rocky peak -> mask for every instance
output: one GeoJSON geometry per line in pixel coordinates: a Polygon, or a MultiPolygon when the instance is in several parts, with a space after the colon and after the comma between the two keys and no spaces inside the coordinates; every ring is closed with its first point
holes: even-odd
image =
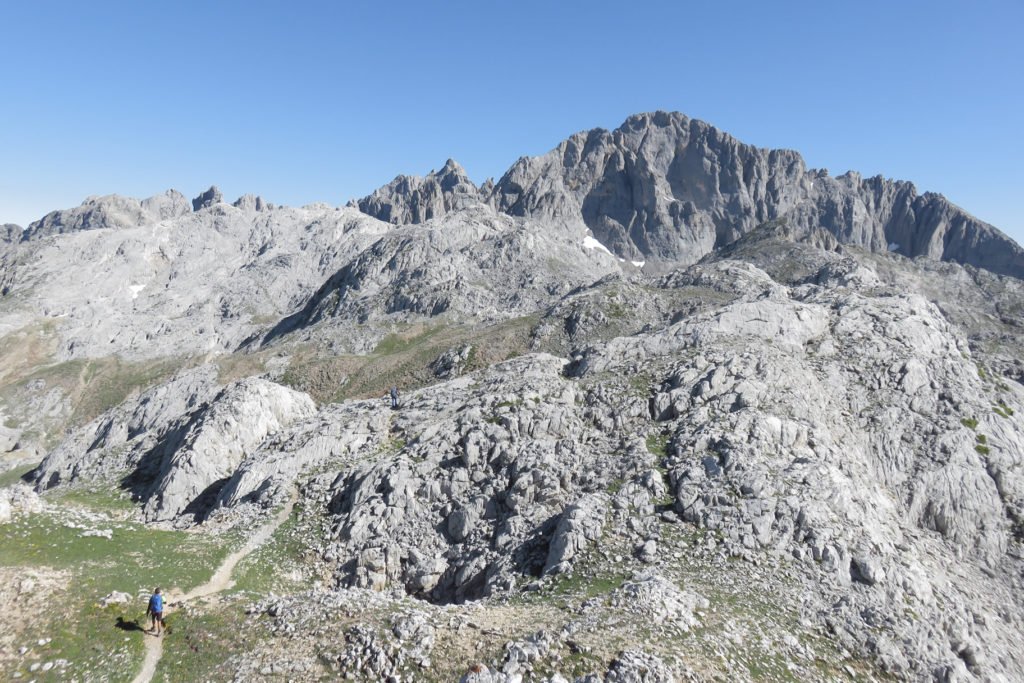
{"type": "Polygon", "coordinates": [[[467,202],[482,201],[509,215],[536,219],[551,224],[585,225],[600,242],[621,258],[646,261],[649,269],[666,269],[694,262],[770,221],[786,220],[797,237],[824,229],[842,244],[851,244],[877,252],[893,250],[910,257],[923,256],[982,267],[997,273],[1024,277],[1024,250],[995,228],[974,218],[936,193],[919,194],[913,183],[876,177],[865,179],[854,170],[833,179],[824,170],[808,170],[800,154],[792,150],[760,148],[748,145],[711,125],[676,112],[655,111],[631,116],[614,132],[599,128],[572,135],[544,156],[519,158],[497,183],[477,189],[453,161],[425,178],[402,176],[353,205],[375,217],[395,223],[416,223],[465,206],[467,202]]]}
{"type": "Polygon", "coordinates": [[[30,224],[20,237],[23,242],[51,235],[84,230],[93,230],[106,228],[125,229],[154,223],[186,214],[189,210],[187,200],[180,192],[172,189],[163,194],[153,196],[143,200],[113,194],[100,196],[90,196],[78,207],[50,212],[41,219],[30,224]]]}
{"type": "Polygon", "coordinates": [[[680,114],[661,111],[631,116],[615,131],[596,129],[574,135],[543,157],[519,159],[498,183],[493,196],[497,209],[516,215],[539,217],[551,220],[582,220],[593,232],[596,238],[621,257],[646,260],[691,262],[795,206],[802,197],[800,180],[806,168],[797,152],[763,150],[742,143],[710,125],[680,114]]]}
{"type": "Polygon", "coordinates": [[[23,230],[21,226],[11,223],[10,223],[0,225],[0,241],[13,242],[20,240],[23,230]]]}
{"type": "Polygon", "coordinates": [[[237,199],[232,205],[237,208],[247,212],[263,212],[272,210],[275,208],[274,204],[267,202],[260,197],[250,194],[245,194],[237,199]]]}
{"type": "Polygon", "coordinates": [[[223,202],[224,200],[222,193],[216,186],[211,186],[210,188],[192,200],[192,206],[194,211],[198,211],[223,202]]]}
{"type": "Polygon", "coordinates": [[[480,202],[482,196],[478,187],[470,180],[461,166],[452,159],[448,159],[441,171],[432,170],[426,177],[399,175],[391,182],[370,195],[349,204],[363,212],[385,221],[397,224],[419,223],[480,202]]]}

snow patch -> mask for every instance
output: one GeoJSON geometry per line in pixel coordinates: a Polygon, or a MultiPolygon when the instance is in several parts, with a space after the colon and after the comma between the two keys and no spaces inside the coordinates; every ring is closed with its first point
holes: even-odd
{"type": "Polygon", "coordinates": [[[139,285],[131,285],[127,288],[130,290],[132,299],[136,299],[141,291],[146,287],[143,283],[139,285]]]}
{"type": "Polygon", "coordinates": [[[900,244],[893,242],[895,243],[890,243],[888,246],[888,251],[891,252],[896,251],[900,248],[900,244]]]}
{"type": "Polygon", "coordinates": [[[633,265],[638,268],[643,268],[646,262],[647,261],[631,261],[632,265],[633,265]]]}
{"type": "Polygon", "coordinates": [[[584,239],[583,244],[584,248],[589,249],[598,249],[610,255],[614,255],[606,247],[593,237],[588,235],[584,239]]]}

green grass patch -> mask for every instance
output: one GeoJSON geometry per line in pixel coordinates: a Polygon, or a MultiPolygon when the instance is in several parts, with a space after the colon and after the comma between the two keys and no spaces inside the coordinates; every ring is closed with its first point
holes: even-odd
{"type": "Polygon", "coordinates": [[[103,484],[91,484],[58,489],[54,493],[47,496],[49,500],[76,507],[80,507],[99,512],[133,512],[136,508],[129,495],[115,483],[103,484]]]}
{"type": "Polygon", "coordinates": [[[167,619],[170,632],[163,643],[163,656],[154,675],[154,680],[187,681],[233,681],[235,669],[231,661],[232,657],[246,657],[245,653],[253,649],[255,634],[250,627],[241,628],[240,623],[244,620],[253,618],[244,614],[244,601],[218,604],[215,609],[201,612],[189,608],[173,614],[167,619]]]}
{"type": "Polygon", "coordinates": [[[648,451],[654,455],[659,460],[665,457],[667,453],[667,449],[670,438],[669,436],[661,434],[652,434],[646,438],[646,444],[648,451]]]}
{"type": "Polygon", "coordinates": [[[597,573],[591,576],[586,575],[585,570],[566,575],[561,575],[551,591],[558,595],[570,595],[582,599],[587,599],[608,594],[622,586],[628,576],[625,572],[597,573]]]}
{"type": "Polygon", "coordinates": [[[524,403],[524,399],[518,399],[515,401],[510,401],[506,400],[498,403],[494,406],[495,409],[506,408],[515,408],[520,406],[524,403]]]}
{"type": "Polygon", "coordinates": [[[1007,418],[1011,417],[1015,413],[1012,409],[1004,403],[994,404],[993,409],[994,412],[1002,417],[1007,418]]]}
{"type": "Polygon", "coordinates": [[[965,426],[971,429],[976,429],[978,422],[976,419],[970,418],[962,418],[961,423],[965,426]]]}
{"type": "Polygon", "coordinates": [[[470,345],[470,352],[461,370],[469,372],[529,351],[531,347],[530,331],[537,325],[538,316],[525,316],[480,329],[469,325],[427,327],[422,324],[411,325],[405,332],[388,334],[369,355],[346,354],[317,357],[315,350],[305,349],[302,354],[296,354],[282,378],[282,383],[308,393],[319,403],[356,398],[382,398],[391,387],[398,387],[402,395],[438,381],[430,365],[445,351],[470,345]]]}
{"type": "Polygon", "coordinates": [[[0,566],[41,566],[71,570],[76,576],[76,599],[94,602],[113,590],[129,592],[160,585],[166,589],[176,587],[185,591],[206,581],[219,563],[228,553],[234,540],[178,531],[151,529],[140,523],[109,520],[87,520],[75,516],[64,520],[46,512],[14,519],[2,528],[3,542],[0,546],[0,566]],[[112,529],[112,538],[82,536],[83,529],[69,526],[68,522],[97,529],[112,529]]]}
{"type": "MultiPolygon", "coordinates": [[[[241,592],[262,595],[270,593],[284,594],[310,588],[308,575],[312,565],[304,559],[309,550],[304,539],[323,537],[324,533],[322,529],[312,529],[298,521],[302,506],[301,502],[296,504],[290,516],[276,530],[267,542],[239,561],[233,572],[234,586],[229,590],[232,594],[241,592]]],[[[323,568],[322,562],[316,568],[323,568]]]]}
{"type": "MultiPolygon", "coordinates": [[[[54,609],[49,616],[51,620],[41,628],[37,625],[22,631],[22,640],[31,644],[31,651],[15,670],[22,672],[19,680],[57,682],[76,680],[132,681],[144,656],[143,632],[144,604],[140,610],[129,606],[116,605],[103,609],[92,603],[75,609],[54,609]],[[33,672],[28,668],[34,663],[52,662],[61,659],[69,661],[67,668],[56,667],[47,672],[39,670],[33,672]],[[48,641],[40,647],[37,643],[41,640],[48,641]]],[[[14,671],[7,669],[5,680],[12,680],[14,671]]]]}
{"type": "Polygon", "coordinates": [[[606,308],[606,314],[609,318],[616,319],[623,319],[627,317],[626,309],[621,305],[611,301],[606,308]]]}
{"type": "Polygon", "coordinates": [[[51,639],[38,655],[47,660],[65,658],[72,664],[63,675],[55,669],[50,680],[59,680],[71,671],[77,679],[91,679],[87,672],[92,671],[96,680],[131,680],[141,660],[146,600],[149,591],[159,585],[165,592],[186,591],[206,581],[229,550],[234,538],[217,538],[184,532],[150,529],[139,523],[91,517],[84,514],[46,512],[18,517],[0,528],[0,565],[10,567],[33,567],[63,570],[71,575],[70,589],[54,598],[55,610],[41,616],[20,636],[30,642],[43,637],[51,639]],[[114,590],[137,596],[133,602],[101,609],[96,604],[114,590]],[[83,536],[83,528],[112,530],[112,537],[83,536]]]}
{"type": "Polygon", "coordinates": [[[392,333],[383,338],[376,346],[372,355],[388,355],[400,352],[417,345],[429,339],[446,328],[442,325],[428,328],[425,331],[409,336],[398,333],[392,333]]]}
{"type": "Polygon", "coordinates": [[[22,477],[30,472],[35,468],[36,464],[27,464],[9,470],[0,474],[0,488],[6,488],[22,481],[22,477]]]}

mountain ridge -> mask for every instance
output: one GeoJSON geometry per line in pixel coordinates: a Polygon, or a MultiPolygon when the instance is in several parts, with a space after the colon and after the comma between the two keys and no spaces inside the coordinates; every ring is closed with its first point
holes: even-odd
{"type": "MultiPolygon", "coordinates": [[[[573,134],[544,155],[518,158],[496,183],[491,178],[478,187],[453,158],[427,176],[401,175],[363,198],[350,200],[347,205],[380,220],[397,225],[417,224],[483,203],[504,214],[549,222],[583,225],[618,257],[665,271],[675,263],[692,263],[765,223],[777,220],[790,221],[801,235],[825,228],[841,242],[877,251],[895,250],[906,256],[953,261],[1024,279],[1024,250],[1011,238],[934,191],[919,193],[913,181],[889,179],[880,174],[866,178],[853,169],[833,178],[825,169],[809,169],[797,150],[754,147],[707,123],[678,112],[655,112],[631,115],[616,130],[597,128],[573,134]]],[[[53,211],[18,233],[14,224],[6,225],[0,235],[7,243],[83,229],[136,227],[178,217],[224,202],[219,190],[213,186],[190,202],[176,189],[142,200],[112,195],[88,197],[80,207],[53,211]]],[[[274,207],[261,198],[245,195],[232,204],[261,212],[274,207]]]]}
{"type": "MultiPolygon", "coordinates": [[[[764,223],[785,217],[806,234],[821,226],[842,242],[882,252],[895,243],[902,254],[956,261],[1024,278],[1024,251],[1010,238],[933,191],[919,194],[913,182],[875,176],[865,179],[855,170],[833,178],[825,170],[808,169],[798,151],[753,147],[706,123],[679,113],[658,112],[633,115],[614,131],[600,128],[573,134],[545,155],[519,158],[496,183],[477,189],[476,199],[508,214],[557,221],[582,221],[615,255],[629,259],[691,263],[764,223]]],[[[351,205],[388,222],[419,222],[454,204],[455,192],[446,192],[440,179],[448,180],[462,168],[449,162],[441,172],[428,175],[421,183],[431,188],[429,201],[403,176],[351,205]]],[[[473,184],[463,175],[457,179],[463,203],[472,194],[465,187],[473,184]]]]}

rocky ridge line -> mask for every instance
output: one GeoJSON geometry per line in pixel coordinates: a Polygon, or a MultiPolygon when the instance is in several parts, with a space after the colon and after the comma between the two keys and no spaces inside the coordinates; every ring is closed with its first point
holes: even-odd
{"type": "Polygon", "coordinates": [[[477,189],[451,159],[442,172],[420,179],[403,176],[353,205],[378,218],[395,223],[416,223],[460,207],[473,200],[514,216],[530,217],[548,223],[584,223],[616,255],[629,260],[646,261],[663,269],[677,263],[692,263],[767,222],[785,220],[802,236],[820,228],[832,233],[840,242],[879,252],[894,250],[909,257],[924,256],[982,267],[998,273],[1024,277],[1024,251],[1004,234],[934,193],[919,194],[912,183],[876,177],[864,179],[854,170],[833,179],[825,170],[808,170],[796,151],[763,149],[744,144],[707,123],[680,114],[661,111],[631,116],[615,131],[596,129],[571,136],[546,155],[520,158],[499,181],[477,189]]]}

